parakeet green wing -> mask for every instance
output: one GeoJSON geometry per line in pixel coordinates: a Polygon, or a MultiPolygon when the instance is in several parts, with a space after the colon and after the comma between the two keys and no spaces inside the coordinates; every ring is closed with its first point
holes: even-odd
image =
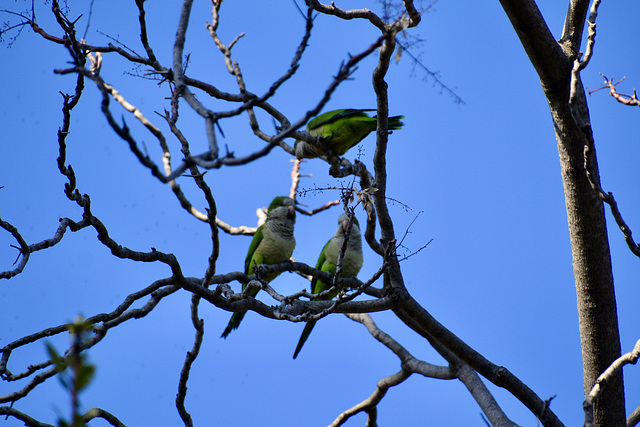
{"type": "Polygon", "coordinates": [[[326,112],[315,117],[315,118],[308,122],[307,127],[308,130],[315,129],[321,126],[335,122],[341,119],[358,116],[358,117],[362,117],[371,118],[364,112],[369,111],[376,111],[372,109],[341,109],[326,112]]]}
{"type": "MultiPolygon", "coordinates": [[[[324,271],[329,271],[331,270],[323,268],[326,260],[326,250],[331,241],[330,239],[324,246],[322,251],[316,264],[315,268],[324,271]]],[[[311,283],[311,292],[315,294],[322,292],[322,290],[317,290],[317,288],[323,286],[318,286],[318,279],[314,277],[311,283]]],[[[319,284],[322,285],[322,282],[319,284]]]]}
{"type": "MultiPolygon", "coordinates": [[[[252,258],[254,257],[256,250],[263,238],[263,226],[260,226],[257,230],[253,237],[249,247],[245,261],[244,274],[253,274],[254,264],[253,266],[252,258]]],[[[256,259],[256,265],[262,264],[262,259],[256,259]]]]}
{"type": "MultiPolygon", "coordinates": [[[[254,274],[255,265],[279,263],[288,260],[292,255],[295,245],[295,239],[293,234],[295,219],[295,202],[289,197],[280,196],[273,199],[267,211],[267,217],[265,223],[256,230],[249,247],[244,265],[244,272],[248,275],[254,274]]],[[[247,311],[234,312],[227,326],[221,336],[226,338],[232,330],[237,329],[247,311]]],[[[279,275],[279,273],[272,273],[261,279],[269,282],[279,275]]],[[[255,297],[259,291],[259,287],[251,289],[250,296],[255,297]]],[[[242,290],[247,286],[243,284],[242,290]]]]}
{"type": "MultiPolygon", "coordinates": [[[[357,144],[373,131],[377,130],[377,116],[371,117],[365,112],[376,110],[370,109],[340,109],[323,113],[311,120],[306,127],[307,132],[312,136],[324,138],[325,145],[339,155],[344,155],[349,149],[357,144]]],[[[321,157],[325,154],[321,149],[314,145],[298,139],[294,145],[294,151],[297,158],[310,158],[321,157]]],[[[397,130],[403,126],[401,120],[404,116],[394,116],[388,118],[388,131],[397,130]]]]}

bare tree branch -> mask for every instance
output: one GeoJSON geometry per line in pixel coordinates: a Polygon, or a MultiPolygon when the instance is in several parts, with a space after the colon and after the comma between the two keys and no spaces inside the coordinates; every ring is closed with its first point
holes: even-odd
{"type": "Polygon", "coordinates": [[[387,393],[388,389],[405,381],[411,374],[403,369],[396,373],[378,381],[376,390],[365,400],[340,414],[328,427],[335,427],[343,425],[349,418],[363,411],[368,413],[368,417],[367,426],[376,426],[377,410],[377,405],[387,393]]]}
{"type": "Polygon", "coordinates": [[[601,200],[609,205],[617,225],[623,233],[627,245],[633,254],[640,257],[640,245],[636,244],[632,236],[632,232],[631,230],[622,217],[622,215],[618,208],[618,204],[614,197],[612,192],[605,192],[598,181],[593,177],[592,170],[594,170],[592,163],[593,141],[589,141],[589,144],[585,145],[584,150],[584,156],[585,168],[587,172],[587,176],[592,187],[598,194],[601,200]]]}
{"type": "Polygon", "coordinates": [[[635,408],[633,412],[628,416],[626,426],[629,427],[633,427],[639,424],[640,422],[640,405],[635,408]]]}
{"type": "MultiPolygon", "coordinates": [[[[52,0],[53,14],[65,37],[56,37],[36,24],[35,15],[19,14],[21,27],[28,25],[47,41],[65,46],[73,58],[69,68],[56,70],[57,74],[77,74],[75,94],[63,96],[63,122],[58,134],[58,170],[67,180],[64,191],[67,198],[83,209],[80,222],[64,217],[52,238],[28,245],[16,227],[0,218],[0,226],[18,242],[19,263],[16,269],[0,273],[0,278],[11,278],[24,270],[31,253],[59,244],[67,229],[75,232],[90,227],[97,231],[99,240],[115,257],[144,262],[162,262],[172,271],[167,276],[128,296],[112,312],[97,314],[87,320],[93,324],[92,334],[82,342],[78,351],[87,351],[104,338],[109,330],[132,319],[145,318],[164,298],[181,291],[191,294],[191,320],[195,331],[192,346],[185,356],[177,386],[176,407],[185,427],[195,424],[186,405],[190,375],[204,341],[204,322],[199,315],[200,304],[205,301],[218,308],[233,312],[251,310],[266,318],[296,322],[317,320],[332,313],[342,313],[364,325],[374,337],[398,357],[402,370],[380,380],[370,397],[339,415],[332,425],[341,425],[358,412],[368,413],[368,426],[377,424],[377,406],[390,387],[401,383],[415,373],[434,379],[460,379],[493,425],[513,426],[479,375],[512,393],[546,426],[563,425],[550,408],[551,399],[543,400],[506,368],[494,364],[443,326],[409,294],[404,285],[393,222],[388,208],[387,183],[388,106],[389,96],[386,77],[397,43],[396,34],[419,24],[421,17],[412,0],[404,0],[404,13],[392,23],[368,9],[347,10],[314,0],[306,0],[305,30],[287,69],[259,96],[252,92],[232,51],[244,32],[225,45],[219,32],[221,0],[212,0],[212,18],[206,29],[223,57],[227,71],[236,79],[234,93],[224,92],[214,85],[188,76],[184,50],[193,0],[184,0],[177,28],[171,70],[159,62],[149,40],[144,0],[136,0],[140,38],[144,51],[139,54],[125,46],[94,46],[76,38],[75,23],[62,11],[57,0],[52,0]],[[219,233],[253,235],[257,228],[244,226],[234,227],[218,218],[216,200],[204,176],[208,170],[246,164],[271,154],[276,145],[293,156],[293,148],[283,140],[290,137],[303,140],[324,149],[332,177],[354,176],[345,191],[345,210],[351,213],[360,202],[367,213],[365,240],[381,258],[378,270],[366,281],[339,277],[347,238],[340,254],[335,276],[298,261],[256,266],[254,276],[232,271],[218,272],[217,262],[220,251],[219,233]],[[91,198],[78,189],[75,172],[66,160],[71,111],[80,101],[86,78],[94,82],[100,91],[102,112],[114,132],[129,145],[130,152],[162,183],[168,183],[182,207],[197,220],[208,223],[212,249],[198,277],[184,277],[180,263],[173,254],[152,248],[147,252],[130,249],[111,238],[107,226],[91,211],[91,198]],[[344,61],[318,101],[292,123],[275,105],[275,94],[298,70],[312,33],[314,11],[346,20],[360,19],[380,30],[380,36],[361,51],[344,61]],[[298,130],[323,109],[344,81],[350,79],[363,60],[376,51],[380,54],[371,78],[377,101],[377,132],[372,174],[359,160],[341,159],[318,138],[298,130]],[[170,109],[161,116],[180,145],[184,158],[176,168],[172,167],[170,145],[162,131],[120,92],[100,74],[105,53],[115,53],[130,62],[148,67],[150,75],[170,88],[170,109]],[[415,358],[403,346],[377,327],[368,313],[392,309],[399,319],[421,336],[448,361],[448,366],[438,366],[415,358]],[[263,146],[241,157],[219,145],[216,128],[221,120],[246,113],[252,133],[264,142],[263,146]],[[304,290],[288,295],[280,294],[264,277],[286,271],[320,279],[333,286],[318,295],[304,290]],[[117,122],[109,105],[113,98],[156,138],[162,151],[162,167],[151,159],[125,122],[117,122]],[[207,141],[205,152],[195,155],[178,123],[181,98],[202,118],[207,141]],[[178,178],[194,179],[203,208],[196,208],[199,199],[187,197],[177,182],[178,178]],[[262,130],[255,109],[279,122],[274,132],[262,130]],[[269,304],[250,296],[258,288],[275,301],[269,304]],[[341,289],[335,301],[315,300],[331,294],[341,289]],[[233,281],[245,284],[243,292],[233,292],[233,281]],[[371,287],[382,277],[382,289],[371,287]],[[371,298],[355,300],[365,293],[371,298]]],[[[631,250],[639,256],[640,251],[618,211],[614,198],[601,189],[592,153],[594,147],[579,74],[591,58],[595,41],[595,22],[599,0],[595,0],[590,18],[585,57],[578,55],[587,1],[571,0],[562,40],[555,42],[534,0],[501,0],[504,7],[539,75],[546,94],[564,106],[560,113],[553,111],[554,121],[584,132],[588,142],[584,147],[584,163],[574,170],[585,169],[591,185],[610,206],[631,250]]],[[[15,340],[0,350],[0,377],[7,381],[28,380],[26,387],[0,397],[0,402],[12,402],[26,397],[33,389],[57,373],[53,358],[33,363],[14,374],[7,368],[13,351],[67,331],[67,325],[58,325],[15,340]]],[[[640,340],[633,351],[610,366],[588,396],[590,409],[601,394],[604,385],[626,363],[636,363],[640,340]]],[[[98,417],[115,426],[123,425],[115,416],[96,407],[85,414],[85,422],[98,417]]],[[[0,411],[30,425],[49,426],[4,405],[0,411]]],[[[299,160],[295,162],[292,172],[291,198],[296,197],[301,176],[299,160]]],[[[637,103],[637,97],[616,94],[615,85],[609,81],[610,94],[623,103],[637,103]]],[[[313,210],[296,209],[300,214],[311,215],[339,203],[329,202],[313,210]]],[[[67,360],[73,353],[70,348],[64,356],[67,360]]]]}
{"type": "MultiPolygon", "coordinates": [[[[179,287],[172,284],[174,280],[170,278],[157,281],[143,290],[131,294],[111,313],[94,315],[85,321],[94,325],[93,334],[83,342],[80,350],[85,351],[98,343],[105,337],[108,330],[126,321],[143,317],[150,313],[163,298],[177,291],[179,287]],[[151,297],[141,308],[130,309],[131,305],[138,300],[147,296],[151,297]]],[[[51,336],[68,332],[68,323],[54,327],[49,328],[34,334],[26,336],[10,343],[0,349],[2,356],[0,360],[0,377],[7,381],[14,381],[31,376],[38,371],[43,371],[34,376],[30,382],[20,390],[0,397],[0,403],[16,401],[28,395],[30,391],[41,383],[57,374],[58,370],[55,366],[47,370],[43,370],[52,365],[51,360],[38,364],[31,364],[24,372],[14,375],[6,367],[13,350],[51,336]]],[[[70,357],[70,351],[65,354],[64,359],[70,357]]]]}
{"type": "MultiPolygon", "coordinates": [[[[534,0],[499,0],[505,11],[527,54],[540,77],[543,90],[547,93],[558,91],[568,81],[571,64],[561,45],[555,40],[534,0]]],[[[584,21],[584,16],[576,14],[572,22],[584,21]]],[[[582,28],[577,24],[571,24],[577,33],[582,28]]],[[[577,0],[571,0],[572,4],[577,0]]],[[[580,4],[585,1],[579,0],[580,4]]],[[[564,39],[568,35],[563,35],[564,39]]]]}
{"type": "MultiPolygon", "coordinates": [[[[590,124],[585,122],[583,118],[586,114],[581,110],[583,104],[580,99],[584,97],[579,74],[588,64],[592,56],[595,43],[596,29],[596,20],[600,0],[594,0],[592,5],[588,22],[588,39],[586,51],[583,59],[579,56],[575,59],[571,75],[571,89],[569,99],[569,105],[572,116],[576,123],[584,132],[586,137],[587,143],[584,148],[584,167],[591,186],[599,195],[600,199],[608,204],[619,228],[623,231],[625,240],[629,248],[636,256],[640,257],[640,248],[633,239],[631,231],[623,219],[616,202],[611,192],[606,193],[602,188],[598,179],[595,178],[596,173],[592,172],[598,167],[593,162],[592,157],[595,150],[593,136],[590,129],[590,124]]],[[[605,87],[609,87],[611,95],[620,101],[620,99],[625,100],[625,98],[615,96],[615,85],[605,77],[605,87]]]]}
{"type": "MultiPolygon", "coordinates": [[[[452,364],[456,368],[438,366],[416,359],[403,347],[396,341],[377,327],[369,314],[346,314],[350,319],[362,323],[375,338],[390,349],[399,357],[403,370],[407,377],[413,373],[418,373],[426,377],[442,379],[460,379],[467,387],[491,421],[493,426],[515,426],[517,425],[508,419],[486,387],[471,368],[467,365],[456,360],[452,364]]],[[[362,411],[366,411],[370,413],[384,396],[379,383],[379,387],[370,398],[341,414],[332,425],[342,425],[335,422],[342,423],[351,416],[362,411]]]]}
{"type": "Polygon", "coordinates": [[[573,62],[573,66],[571,74],[570,92],[569,99],[569,107],[574,120],[581,129],[585,129],[587,125],[584,118],[585,114],[582,110],[582,105],[580,98],[584,96],[583,91],[582,84],[580,80],[580,72],[586,68],[590,61],[593,54],[593,49],[595,44],[597,11],[601,0],[594,0],[588,22],[588,39],[586,51],[583,58],[582,54],[578,54],[573,62]]]}
{"type": "Polygon", "coordinates": [[[25,426],[34,427],[54,427],[53,425],[46,423],[40,422],[28,415],[11,407],[5,406],[0,406],[0,415],[4,415],[11,416],[23,422],[25,426]]]}
{"type": "Polygon", "coordinates": [[[604,86],[597,89],[590,91],[589,94],[591,94],[601,89],[605,88],[609,88],[610,94],[614,99],[620,103],[625,105],[636,106],[640,106],[640,101],[637,96],[635,88],[632,95],[622,94],[618,93],[616,87],[618,84],[625,80],[625,76],[616,83],[613,82],[613,77],[609,80],[604,74],[600,73],[600,75],[605,79],[604,86]]]}
{"type": "MultiPolygon", "coordinates": [[[[21,273],[26,265],[29,259],[31,251],[29,246],[19,232],[17,228],[8,222],[4,221],[0,218],[0,227],[1,227],[11,233],[18,242],[20,246],[18,249],[18,258],[16,262],[20,259],[20,262],[14,270],[8,270],[0,273],[0,279],[4,278],[8,279],[21,273]]],[[[60,233],[60,239],[64,232],[60,233]]]]}
{"type": "Polygon", "coordinates": [[[363,324],[374,338],[391,350],[400,360],[403,369],[411,373],[418,373],[426,377],[441,379],[452,379],[456,378],[454,373],[449,367],[434,365],[417,359],[413,356],[400,344],[390,336],[378,328],[378,327],[368,313],[355,314],[347,312],[346,316],[352,320],[363,324]]]}
{"type": "Polygon", "coordinates": [[[101,418],[111,425],[115,427],[125,427],[125,424],[121,422],[118,418],[109,412],[103,409],[99,408],[92,408],[84,414],[82,418],[86,422],[90,421],[96,418],[101,418]]]}
{"type": "MultiPolygon", "coordinates": [[[[530,0],[502,0],[501,3],[511,22],[540,79],[542,88],[548,101],[555,131],[560,162],[573,259],[573,267],[577,299],[583,366],[583,379],[586,395],[602,371],[620,356],[620,345],[618,321],[610,251],[604,209],[598,193],[593,190],[591,181],[598,183],[600,179],[598,171],[588,106],[579,76],[580,67],[586,66],[578,52],[590,0],[571,0],[565,23],[564,33],[560,42],[556,43],[534,1],[530,0]],[[591,145],[591,170],[585,171],[584,146],[591,145]],[[591,180],[587,176],[587,172],[591,173],[591,180]]],[[[619,374],[611,386],[612,392],[606,396],[606,402],[598,406],[596,420],[599,425],[621,425],[625,419],[623,378],[619,374]]],[[[593,52],[594,28],[598,2],[594,2],[590,19],[590,28],[587,45],[587,52],[593,52]]],[[[539,402],[529,408],[539,414],[539,402]]]]}
{"type": "Polygon", "coordinates": [[[194,341],[191,351],[188,351],[180,374],[180,378],[178,386],[178,392],[176,396],[176,406],[179,414],[182,419],[185,426],[193,427],[193,422],[191,416],[185,406],[185,402],[187,391],[187,384],[191,368],[193,364],[198,356],[203,341],[204,333],[204,320],[197,318],[197,307],[199,300],[195,295],[192,300],[192,318],[194,321],[194,327],[196,330],[194,341]]]}
{"type": "MultiPolygon", "coordinates": [[[[369,9],[362,9],[344,10],[339,8],[332,2],[330,6],[322,4],[316,0],[306,0],[308,7],[312,8],[321,13],[338,17],[345,20],[358,19],[366,19],[379,29],[384,32],[386,27],[386,23],[382,19],[369,9]]],[[[417,13],[414,8],[413,10],[412,17],[416,18],[417,13]]],[[[412,6],[412,2],[407,2],[412,6]]],[[[418,25],[416,21],[414,25],[418,25]]]]}
{"type": "Polygon", "coordinates": [[[403,322],[420,334],[429,336],[445,347],[473,369],[497,386],[504,388],[525,405],[541,422],[545,426],[562,426],[563,424],[551,410],[546,402],[536,395],[532,390],[505,367],[495,365],[434,319],[427,311],[408,295],[400,303],[399,309],[393,310],[403,322]]]}
{"type": "Polygon", "coordinates": [[[603,392],[606,391],[606,384],[611,378],[627,364],[636,364],[638,359],[640,356],[640,340],[636,342],[636,343],[632,351],[623,355],[614,361],[599,377],[583,403],[583,407],[585,414],[584,427],[592,427],[594,422],[593,407],[595,403],[603,392]]]}

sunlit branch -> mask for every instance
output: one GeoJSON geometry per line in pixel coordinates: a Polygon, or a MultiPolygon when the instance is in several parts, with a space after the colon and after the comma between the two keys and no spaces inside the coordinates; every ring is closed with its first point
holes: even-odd
{"type": "Polygon", "coordinates": [[[340,414],[328,427],[337,427],[342,425],[351,417],[361,412],[366,412],[368,415],[367,425],[377,425],[376,421],[377,415],[377,406],[378,404],[386,394],[389,388],[397,385],[405,381],[412,373],[402,370],[394,374],[378,381],[376,390],[371,395],[369,398],[340,414]]]}
{"type": "Polygon", "coordinates": [[[593,406],[603,392],[606,392],[606,383],[619,371],[627,364],[636,364],[638,359],[640,356],[640,340],[636,342],[636,343],[632,351],[623,355],[617,359],[600,375],[583,403],[583,409],[585,413],[584,427],[592,427],[594,421],[593,406]]]}
{"type": "Polygon", "coordinates": [[[640,424],[640,405],[638,405],[627,418],[626,422],[626,426],[629,427],[633,427],[639,424],[640,424]]]}
{"type": "Polygon", "coordinates": [[[126,427],[125,424],[120,421],[116,416],[105,410],[100,408],[92,408],[85,413],[82,417],[83,421],[87,422],[96,418],[101,418],[111,425],[115,427],[126,427]]]}
{"type": "Polygon", "coordinates": [[[613,76],[611,79],[607,78],[604,74],[600,73],[600,74],[604,79],[604,86],[589,92],[591,94],[597,91],[605,88],[609,88],[610,95],[620,103],[625,105],[636,106],[640,106],[640,101],[637,96],[635,88],[632,95],[622,94],[618,93],[616,86],[626,79],[624,77],[614,84],[613,80],[613,76]]]}
{"type": "Polygon", "coordinates": [[[572,116],[577,125],[587,133],[585,128],[591,125],[584,121],[583,114],[580,110],[580,105],[579,98],[583,96],[582,85],[580,79],[580,72],[585,69],[589,63],[592,56],[595,43],[597,11],[601,0],[594,0],[588,20],[588,39],[586,51],[585,55],[579,54],[574,61],[571,76],[569,102],[569,107],[572,116]]]}
{"type": "MultiPolygon", "coordinates": [[[[137,252],[122,246],[109,237],[107,229],[99,219],[92,215],[90,208],[90,200],[88,195],[81,195],[75,187],[75,175],[70,167],[64,166],[65,146],[64,138],[68,132],[59,133],[60,156],[58,162],[61,173],[69,178],[69,183],[65,188],[65,192],[69,198],[76,201],[84,210],[83,220],[89,222],[98,232],[98,238],[103,244],[111,249],[112,254],[120,258],[125,258],[137,261],[151,262],[160,261],[169,265],[177,278],[182,277],[180,266],[172,254],[165,254],[154,249],[150,252],[137,252]]],[[[109,101],[109,96],[102,80],[98,75],[90,75],[98,84],[103,93],[102,110],[112,127],[121,137],[129,142],[131,150],[135,152],[140,160],[154,171],[154,175],[162,176],[156,165],[141,153],[130,134],[126,125],[121,127],[116,124],[111,115],[108,107],[109,101]]]]}
{"type": "Polygon", "coordinates": [[[229,117],[237,115],[246,110],[249,116],[250,121],[250,125],[255,135],[264,140],[270,143],[270,137],[260,130],[253,108],[255,106],[262,108],[280,123],[285,128],[290,125],[289,121],[280,113],[265,102],[275,94],[278,88],[293,76],[298,69],[300,61],[308,43],[313,25],[312,13],[312,9],[309,9],[306,17],[306,27],[304,36],[295,53],[288,70],[270,86],[266,93],[261,96],[256,95],[247,90],[240,68],[237,62],[231,60],[231,47],[245,34],[243,33],[238,36],[227,46],[223,44],[217,35],[216,31],[219,18],[218,14],[221,2],[214,2],[212,24],[207,26],[214,41],[225,57],[225,61],[228,71],[236,77],[238,86],[240,90],[239,101],[243,102],[243,105],[234,110],[218,113],[220,117],[229,117]]]}

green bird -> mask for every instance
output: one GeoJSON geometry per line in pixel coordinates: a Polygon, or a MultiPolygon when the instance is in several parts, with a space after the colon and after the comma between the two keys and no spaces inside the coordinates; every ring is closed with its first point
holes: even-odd
{"type": "MultiPolygon", "coordinates": [[[[370,117],[366,112],[376,110],[368,109],[340,109],[323,113],[309,121],[305,129],[311,136],[324,138],[324,143],[338,155],[342,156],[352,147],[356,145],[370,133],[377,129],[377,116],[370,117]]],[[[325,154],[318,148],[302,140],[296,140],[294,147],[296,157],[300,159],[321,157],[325,154]]],[[[388,118],[388,131],[401,129],[404,124],[401,120],[405,116],[394,116],[388,118]]]]}
{"type": "MultiPolygon", "coordinates": [[[[338,222],[338,227],[335,234],[325,245],[319,257],[315,268],[335,275],[338,257],[342,247],[349,221],[348,215],[344,213],[340,215],[338,222]]],[[[361,236],[358,220],[354,217],[352,226],[342,264],[342,268],[341,277],[356,277],[361,268],[363,263],[361,236]]],[[[309,336],[317,321],[313,320],[307,322],[295,350],[293,357],[295,359],[309,336]]],[[[331,287],[331,283],[325,283],[315,278],[311,281],[311,291],[315,294],[323,292],[331,287]]],[[[322,299],[329,300],[336,296],[339,291],[337,290],[322,299]]]]}
{"type": "MultiPolygon", "coordinates": [[[[251,276],[254,272],[254,266],[264,264],[276,264],[289,260],[295,247],[296,242],[293,234],[295,221],[295,201],[288,197],[280,196],[273,199],[267,210],[267,217],[265,223],[258,228],[251,242],[245,261],[244,273],[251,276]]],[[[237,329],[245,315],[246,311],[234,312],[221,337],[226,338],[232,330],[237,329]]],[[[262,279],[270,282],[281,273],[270,273],[262,279]]],[[[253,288],[249,294],[253,297],[257,296],[259,288],[253,288]]],[[[243,284],[242,290],[247,286],[243,284]]]]}

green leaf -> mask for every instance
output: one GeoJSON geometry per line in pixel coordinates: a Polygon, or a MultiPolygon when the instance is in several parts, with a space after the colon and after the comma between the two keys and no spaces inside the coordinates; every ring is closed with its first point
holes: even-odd
{"type": "Polygon", "coordinates": [[[92,379],[95,373],[95,366],[91,365],[83,365],[77,373],[76,383],[76,387],[77,391],[80,391],[88,385],[92,379]]]}
{"type": "Polygon", "coordinates": [[[68,366],[68,362],[64,361],[64,360],[57,352],[51,343],[46,343],[46,348],[48,353],[51,360],[56,366],[57,372],[61,372],[65,370],[68,366]]]}
{"type": "Polygon", "coordinates": [[[74,419],[73,427],[86,427],[86,424],[82,415],[80,414],[75,414],[74,419]]]}
{"type": "Polygon", "coordinates": [[[74,322],[67,324],[67,328],[70,333],[74,335],[82,335],[84,332],[92,330],[93,326],[91,322],[84,320],[82,316],[78,316],[74,322]]]}

